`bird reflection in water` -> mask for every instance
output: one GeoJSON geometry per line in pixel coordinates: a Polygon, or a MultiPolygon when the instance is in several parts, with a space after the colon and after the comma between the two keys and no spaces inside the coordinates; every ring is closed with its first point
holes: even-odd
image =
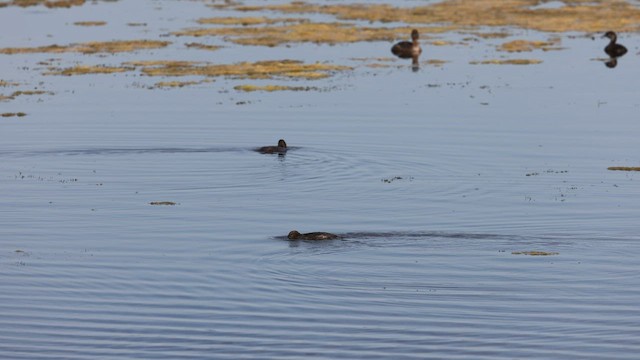
{"type": "Polygon", "coordinates": [[[419,57],[422,51],[418,41],[419,37],[419,33],[417,29],[413,29],[411,33],[411,37],[412,41],[402,41],[395,44],[391,47],[391,52],[398,57],[404,59],[412,59],[412,70],[415,72],[419,70],[419,57]]]}
{"type": "Polygon", "coordinates": [[[625,46],[616,43],[617,39],[616,33],[612,31],[608,31],[601,37],[605,37],[610,39],[609,43],[604,49],[605,53],[611,57],[605,62],[605,66],[609,68],[615,68],[618,63],[617,59],[627,53],[627,49],[625,46]]]}

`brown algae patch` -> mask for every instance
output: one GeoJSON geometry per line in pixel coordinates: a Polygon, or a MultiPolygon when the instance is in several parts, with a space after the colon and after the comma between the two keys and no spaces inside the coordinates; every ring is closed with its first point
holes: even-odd
{"type": "Polygon", "coordinates": [[[235,90],[247,92],[262,91],[270,92],[279,91],[305,91],[318,90],[318,88],[314,87],[293,86],[271,85],[266,85],[262,86],[245,84],[247,85],[239,85],[234,87],[235,90]]]}
{"type": "Polygon", "coordinates": [[[86,54],[103,53],[114,53],[129,52],[146,49],[156,49],[168,46],[172,42],[166,41],[144,40],[125,40],[121,41],[91,42],[77,44],[63,45],[51,45],[38,47],[24,48],[4,48],[0,49],[0,54],[17,54],[40,53],[59,53],[74,52],[86,54]]]}
{"type": "Polygon", "coordinates": [[[26,113],[22,112],[19,112],[15,113],[1,113],[0,116],[3,117],[23,117],[27,115],[26,113]]]}
{"type": "Polygon", "coordinates": [[[512,254],[517,255],[539,256],[550,256],[559,255],[559,253],[557,252],[536,251],[535,251],[513,251],[512,254]]]}
{"type": "Polygon", "coordinates": [[[200,43],[196,43],[195,42],[191,43],[188,43],[184,45],[188,48],[193,48],[197,49],[213,51],[217,50],[221,48],[221,46],[212,45],[208,45],[200,43]]]}
{"type": "Polygon", "coordinates": [[[617,171],[640,171],[640,167],[629,167],[615,166],[613,167],[608,167],[608,170],[617,171]]]}
{"type": "Polygon", "coordinates": [[[204,79],[206,80],[196,81],[166,81],[158,82],[151,88],[179,88],[187,86],[196,85],[204,83],[209,83],[215,81],[211,79],[204,79]]]}
{"type": "Polygon", "coordinates": [[[538,49],[545,51],[554,50],[558,50],[563,49],[557,46],[560,42],[560,38],[554,38],[548,41],[537,41],[519,40],[515,40],[501,44],[497,49],[501,51],[512,52],[529,52],[538,49]]]}
{"type": "MultiPolygon", "coordinates": [[[[331,22],[333,23],[304,23],[257,27],[230,27],[208,28],[189,29],[172,33],[172,35],[197,37],[206,36],[223,36],[230,41],[242,45],[267,46],[271,47],[287,43],[296,43],[309,42],[321,44],[330,44],[349,43],[365,41],[392,41],[406,36],[412,29],[407,27],[393,28],[360,27],[345,23],[331,22]]],[[[418,28],[422,32],[426,32],[426,29],[418,28]]]]}
{"type": "Polygon", "coordinates": [[[493,60],[476,61],[472,61],[468,63],[475,65],[479,64],[486,65],[490,64],[493,65],[524,65],[539,64],[544,61],[537,59],[491,59],[493,60]]]}
{"type": "Polygon", "coordinates": [[[257,17],[215,17],[213,18],[203,18],[196,20],[200,24],[233,25],[249,26],[252,25],[263,25],[281,23],[298,23],[309,22],[309,19],[297,18],[279,18],[257,17]]]}
{"type": "Polygon", "coordinates": [[[520,28],[551,32],[567,32],[571,31],[598,32],[614,29],[621,31],[635,31],[639,29],[640,19],[640,8],[631,2],[623,0],[563,0],[563,6],[552,8],[535,7],[542,2],[538,0],[444,0],[430,5],[411,7],[396,7],[384,4],[366,4],[318,5],[300,1],[294,1],[287,4],[256,6],[238,6],[234,9],[241,11],[263,11],[267,10],[285,13],[319,13],[332,15],[343,20],[363,20],[373,22],[400,22],[416,24],[430,24],[434,25],[449,24],[459,29],[484,26],[499,27],[515,26],[520,28]]]}
{"type": "Polygon", "coordinates": [[[80,6],[85,4],[85,0],[15,0],[8,2],[4,3],[0,3],[0,7],[14,6],[27,7],[34,6],[43,5],[49,8],[69,8],[73,6],[80,6]]]}
{"type": "Polygon", "coordinates": [[[119,67],[99,66],[95,66],[79,65],[74,67],[62,69],[53,69],[50,71],[43,74],[46,75],[56,75],[71,76],[76,75],[99,74],[105,74],[120,73],[135,70],[131,67],[119,67]]]}
{"type": "Polygon", "coordinates": [[[79,26],[91,27],[94,26],[104,26],[108,23],[104,21],[80,21],[78,22],[74,22],[74,25],[79,26]]]}

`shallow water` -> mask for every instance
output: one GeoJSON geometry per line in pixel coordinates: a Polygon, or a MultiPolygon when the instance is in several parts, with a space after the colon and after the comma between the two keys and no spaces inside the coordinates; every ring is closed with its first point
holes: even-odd
{"type": "MultiPolygon", "coordinates": [[[[450,61],[441,67],[424,65],[414,74],[408,62],[394,62],[390,68],[366,68],[351,58],[388,56],[390,43],[379,42],[332,46],[304,45],[274,48],[242,47],[230,44],[216,52],[185,50],[178,45],[150,52],[92,57],[69,54],[0,55],[3,79],[37,84],[56,94],[21,98],[1,104],[3,111],[27,111],[25,118],[0,118],[0,357],[10,359],[394,358],[501,359],[525,358],[634,359],[640,350],[639,201],[638,173],[608,171],[607,166],[638,166],[638,153],[637,34],[622,37],[630,51],[613,70],[602,64],[602,41],[562,36],[563,51],[516,54],[509,57],[543,59],[543,64],[526,66],[472,65],[468,61],[499,57],[490,40],[470,46],[427,47],[423,57],[450,61]],[[42,76],[34,64],[49,57],[100,63],[155,58],[232,61],[290,58],[358,66],[354,71],[318,81],[298,83],[329,89],[321,92],[240,93],[232,89],[236,84],[257,82],[221,79],[209,84],[166,90],[145,88],[156,80],[134,75],[42,76]],[[333,241],[289,241],[282,238],[291,230],[336,232],[345,238],[333,241]],[[275,144],[280,137],[293,147],[285,156],[258,154],[254,147],[275,144]],[[551,256],[516,255],[511,252],[534,250],[559,253],[551,256]],[[153,201],[173,201],[176,206],[151,206],[153,201]]],[[[16,38],[0,35],[5,46],[33,46],[110,38],[155,37],[191,25],[194,19],[218,14],[197,2],[127,1],[67,9],[0,9],[0,27],[36,18],[48,27],[16,38]],[[77,30],[70,22],[107,19],[109,27],[77,30]],[[147,22],[143,29],[124,27],[130,21],[147,22]]],[[[544,34],[515,30],[515,38],[545,38],[544,34]]],[[[443,39],[458,41],[465,34],[444,34],[443,39]]]]}

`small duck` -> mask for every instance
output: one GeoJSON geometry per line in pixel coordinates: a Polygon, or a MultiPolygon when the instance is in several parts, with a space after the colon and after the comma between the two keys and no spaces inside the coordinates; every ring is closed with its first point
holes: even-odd
{"type": "Polygon", "coordinates": [[[395,55],[401,58],[407,59],[412,58],[417,58],[421,54],[422,50],[418,42],[419,36],[418,30],[413,29],[411,33],[412,42],[406,41],[402,41],[397,43],[391,48],[391,52],[395,55]]]}
{"type": "Polygon", "coordinates": [[[336,239],[340,237],[334,234],[323,232],[314,232],[302,234],[295,230],[289,232],[287,237],[291,240],[325,240],[336,239]]]}
{"type": "Polygon", "coordinates": [[[277,146],[266,146],[255,149],[255,151],[265,154],[282,154],[286,153],[287,149],[287,145],[285,141],[286,140],[280,139],[278,142],[277,146]]]}
{"type": "Polygon", "coordinates": [[[627,48],[624,46],[616,43],[617,39],[616,33],[612,31],[608,31],[602,36],[610,39],[610,43],[606,46],[604,50],[606,54],[613,58],[622,56],[627,53],[627,48]]]}

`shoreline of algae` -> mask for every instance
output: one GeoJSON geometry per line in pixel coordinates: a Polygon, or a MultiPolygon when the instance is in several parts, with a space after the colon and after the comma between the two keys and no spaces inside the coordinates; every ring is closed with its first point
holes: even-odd
{"type": "Polygon", "coordinates": [[[485,27],[515,27],[546,32],[567,32],[572,31],[589,32],[603,32],[614,28],[620,32],[640,30],[640,8],[627,1],[621,0],[563,0],[564,6],[550,8],[538,7],[540,0],[445,0],[434,4],[412,7],[397,7],[385,4],[367,4],[319,5],[302,1],[294,1],[287,4],[248,6],[240,5],[231,8],[243,12],[266,11],[288,14],[294,13],[299,14],[317,13],[334,16],[341,20],[354,20],[385,23],[396,22],[411,24],[451,25],[459,29],[485,27]]]}

